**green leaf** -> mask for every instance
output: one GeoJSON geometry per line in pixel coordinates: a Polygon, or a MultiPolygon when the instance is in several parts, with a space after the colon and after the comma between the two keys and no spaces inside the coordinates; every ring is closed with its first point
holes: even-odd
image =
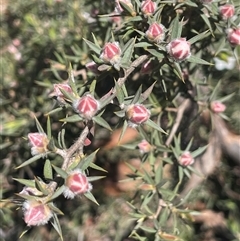
{"type": "Polygon", "coordinates": [[[101,48],[97,45],[88,40],[83,38],[83,39],[92,51],[93,51],[98,55],[100,55],[101,51],[101,48]]]}
{"type": "MultiPolygon", "coordinates": [[[[69,63],[68,74],[69,77],[68,80],[70,86],[76,96],[78,95],[76,86],[74,76],[74,74],[71,63],[69,63]]],[[[72,102],[74,99],[72,100],[71,98],[72,102]]]]}
{"type": "Polygon", "coordinates": [[[44,167],[44,177],[47,179],[53,180],[51,179],[53,179],[53,175],[51,163],[49,159],[46,159],[44,167]]]}
{"type": "Polygon", "coordinates": [[[51,123],[49,115],[47,118],[47,136],[50,141],[51,138],[51,123]]]}
{"type": "Polygon", "coordinates": [[[124,102],[124,94],[122,88],[120,88],[120,87],[116,81],[115,82],[116,96],[120,105],[122,103],[124,102]]]}
{"type": "Polygon", "coordinates": [[[76,98],[73,94],[68,92],[62,88],[59,88],[62,93],[64,96],[66,98],[72,102],[73,102],[77,99],[76,98]]]}
{"type": "Polygon", "coordinates": [[[210,32],[211,30],[212,36],[213,34],[213,30],[211,26],[211,24],[209,20],[209,18],[205,13],[200,15],[206,24],[209,28],[210,32]]]}
{"type": "Polygon", "coordinates": [[[135,44],[136,38],[133,38],[129,40],[124,47],[123,51],[123,55],[121,60],[121,64],[126,65],[130,65],[132,56],[134,50],[134,46],[135,44]]]}
{"type": "Polygon", "coordinates": [[[145,92],[141,94],[138,102],[141,103],[145,101],[147,98],[148,100],[148,98],[152,92],[153,88],[157,81],[155,81],[148,89],[144,91],[145,92]]]}
{"type": "Polygon", "coordinates": [[[209,30],[208,30],[204,32],[195,36],[188,40],[188,42],[190,42],[192,44],[196,42],[205,38],[211,34],[209,30]]]}
{"type": "Polygon", "coordinates": [[[50,198],[49,201],[51,201],[55,199],[62,194],[66,187],[63,185],[61,187],[57,188],[53,194],[50,198]]]}
{"type": "Polygon", "coordinates": [[[92,33],[93,39],[96,46],[100,49],[101,49],[101,48],[94,34],[95,33],[92,33]]]}
{"type": "Polygon", "coordinates": [[[79,168],[83,171],[84,171],[90,166],[90,162],[91,164],[95,159],[95,157],[99,149],[98,149],[92,153],[81,161],[78,166],[78,168],[79,168]]]}
{"type": "Polygon", "coordinates": [[[154,49],[146,49],[146,51],[147,51],[152,55],[158,58],[159,59],[163,59],[164,58],[164,54],[154,49]]]}
{"type": "Polygon", "coordinates": [[[135,94],[133,100],[132,98],[131,104],[135,104],[138,103],[139,100],[142,93],[142,85],[140,85],[140,86],[135,94]]]}
{"type": "Polygon", "coordinates": [[[22,179],[12,178],[14,180],[26,186],[30,187],[35,188],[35,181],[33,180],[22,179]]]}
{"type": "Polygon", "coordinates": [[[191,153],[192,157],[194,158],[198,156],[204,152],[208,146],[205,146],[201,147],[196,150],[192,152],[191,153]]]}
{"type": "Polygon", "coordinates": [[[111,131],[112,131],[111,127],[110,126],[102,117],[98,116],[94,116],[92,119],[94,122],[103,127],[111,131]]]}
{"type": "Polygon", "coordinates": [[[45,133],[40,123],[36,117],[37,116],[34,116],[37,128],[39,133],[45,133]]]}
{"type": "Polygon", "coordinates": [[[91,84],[89,88],[89,91],[91,95],[94,95],[95,90],[97,81],[98,80],[94,79],[91,84]]]}
{"type": "Polygon", "coordinates": [[[88,193],[84,193],[84,196],[96,204],[99,205],[95,198],[91,192],[86,192],[88,193]]]}
{"type": "Polygon", "coordinates": [[[192,55],[186,60],[189,62],[198,64],[209,65],[215,65],[213,64],[208,62],[196,56],[192,55]]]}
{"type": "Polygon", "coordinates": [[[139,228],[147,232],[148,233],[155,233],[158,232],[154,229],[146,226],[141,225],[139,228]]]}
{"type": "Polygon", "coordinates": [[[172,41],[173,40],[177,38],[180,38],[181,37],[182,29],[182,23],[179,22],[179,16],[177,15],[173,21],[172,20],[171,27],[172,27],[170,40],[172,41]]]}
{"type": "Polygon", "coordinates": [[[59,209],[51,202],[52,203],[48,203],[49,208],[55,213],[59,215],[64,215],[64,213],[59,209]]]}
{"type": "Polygon", "coordinates": [[[91,176],[87,178],[89,182],[91,182],[105,178],[107,177],[105,176],[91,176]]]}
{"type": "Polygon", "coordinates": [[[61,240],[63,241],[63,238],[62,233],[61,226],[58,219],[57,215],[54,213],[53,214],[53,223],[51,220],[51,223],[52,225],[59,235],[61,240]]]}
{"type": "Polygon", "coordinates": [[[40,182],[36,176],[35,179],[36,188],[40,191],[45,195],[47,196],[49,193],[49,192],[46,188],[41,181],[40,182]]]}
{"type": "Polygon", "coordinates": [[[69,117],[66,117],[66,118],[59,120],[62,122],[77,122],[82,121],[82,118],[77,114],[73,115],[69,117]]]}
{"type": "Polygon", "coordinates": [[[211,96],[210,95],[209,100],[210,102],[216,99],[217,97],[218,91],[219,93],[222,82],[220,79],[217,84],[213,90],[211,96]]]}
{"type": "Polygon", "coordinates": [[[152,47],[153,45],[149,43],[145,42],[139,42],[141,43],[136,43],[134,47],[137,48],[143,48],[152,47]]]}
{"type": "Polygon", "coordinates": [[[107,170],[106,170],[92,162],[93,163],[90,163],[89,167],[90,167],[96,170],[104,172],[107,172],[107,170]]]}
{"type": "Polygon", "coordinates": [[[36,155],[26,161],[14,169],[18,169],[28,165],[34,162],[43,157],[43,154],[40,154],[36,155]]]}
{"type": "Polygon", "coordinates": [[[180,79],[184,82],[184,78],[182,72],[180,64],[177,62],[172,63],[174,64],[174,72],[179,78],[180,79]]]}
{"type": "Polygon", "coordinates": [[[57,173],[64,179],[67,178],[68,175],[67,172],[66,172],[62,169],[54,165],[52,165],[52,166],[57,173]]]}
{"type": "Polygon", "coordinates": [[[150,119],[149,119],[145,122],[146,124],[147,125],[155,129],[156,130],[157,130],[165,134],[167,134],[167,132],[166,132],[158,125],[150,119]]]}
{"type": "Polygon", "coordinates": [[[231,99],[235,94],[236,93],[232,93],[232,94],[227,95],[217,100],[221,102],[222,102],[222,103],[227,101],[231,99]]]}

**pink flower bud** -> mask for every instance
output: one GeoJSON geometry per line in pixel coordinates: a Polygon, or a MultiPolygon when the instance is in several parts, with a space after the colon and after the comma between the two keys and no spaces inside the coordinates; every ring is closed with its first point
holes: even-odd
{"type": "Polygon", "coordinates": [[[228,19],[232,17],[233,17],[234,13],[235,13],[235,9],[233,5],[229,4],[224,4],[226,5],[221,6],[219,9],[221,15],[223,19],[228,19]]]}
{"type": "Polygon", "coordinates": [[[159,43],[163,41],[165,37],[165,28],[162,24],[154,23],[152,24],[151,24],[146,32],[146,37],[147,37],[149,41],[157,43],[159,43]]]}
{"type": "Polygon", "coordinates": [[[112,42],[114,43],[109,42],[105,44],[102,50],[100,57],[103,61],[107,63],[111,63],[113,65],[119,63],[119,62],[121,58],[121,50],[118,42],[112,42]]]}
{"type": "Polygon", "coordinates": [[[93,61],[90,62],[85,65],[87,69],[91,71],[93,73],[97,75],[101,74],[100,73],[100,71],[98,69],[98,65],[93,61]]]}
{"type": "Polygon", "coordinates": [[[75,169],[77,170],[72,171],[66,179],[65,184],[66,188],[63,193],[63,195],[67,198],[73,199],[76,195],[83,194],[92,190],[92,186],[89,182],[85,174],[82,173],[80,169],[75,169]]]}
{"type": "Polygon", "coordinates": [[[157,8],[157,6],[156,2],[154,2],[151,0],[146,0],[142,2],[141,5],[141,10],[145,17],[146,16],[150,16],[154,14],[157,8]]]}
{"type": "Polygon", "coordinates": [[[153,148],[150,144],[150,143],[145,140],[142,140],[138,145],[138,147],[141,153],[144,153],[142,154],[150,152],[153,148]]]}
{"type": "Polygon", "coordinates": [[[183,166],[188,166],[194,163],[194,160],[190,153],[191,152],[186,151],[188,152],[184,152],[180,157],[179,156],[178,163],[183,166]]]}
{"type": "Polygon", "coordinates": [[[126,5],[131,9],[134,11],[134,8],[131,2],[131,0],[115,0],[115,7],[116,5],[115,10],[119,13],[123,12],[125,10],[121,7],[120,3],[124,3],[126,5]]]}
{"type": "Polygon", "coordinates": [[[215,101],[211,102],[210,106],[211,110],[215,113],[221,113],[225,111],[226,107],[224,104],[218,101],[215,101]]]}
{"type": "Polygon", "coordinates": [[[53,215],[51,210],[50,209],[47,205],[37,201],[33,200],[26,200],[23,205],[24,219],[25,223],[29,226],[34,226],[43,225],[47,223],[52,216],[53,215]]]}
{"type": "Polygon", "coordinates": [[[43,154],[47,152],[48,151],[47,146],[49,142],[49,141],[45,133],[29,133],[28,136],[28,138],[30,142],[31,147],[31,151],[32,155],[43,154]]]}
{"type": "Polygon", "coordinates": [[[57,100],[61,103],[65,103],[64,97],[65,98],[63,93],[62,93],[61,89],[69,93],[73,93],[72,89],[71,88],[68,84],[55,84],[53,85],[54,89],[53,93],[50,95],[53,96],[57,97],[57,100]]]}
{"type": "Polygon", "coordinates": [[[147,121],[150,117],[150,112],[144,105],[140,104],[129,105],[126,111],[126,116],[129,121],[130,121],[130,126],[131,124],[134,128],[137,125],[139,125],[147,121]]]}
{"type": "Polygon", "coordinates": [[[152,60],[148,60],[144,62],[141,67],[140,73],[143,74],[151,74],[153,70],[153,65],[151,61],[152,60]]]}
{"type": "Polygon", "coordinates": [[[240,45],[240,27],[239,27],[235,29],[228,29],[228,37],[227,35],[228,40],[231,44],[235,46],[236,45],[240,45]]]}
{"type": "Polygon", "coordinates": [[[184,38],[179,38],[171,41],[166,47],[167,51],[172,58],[176,61],[182,61],[190,57],[191,56],[190,47],[190,43],[184,38]]]}
{"type": "Polygon", "coordinates": [[[76,101],[73,105],[74,108],[76,112],[80,114],[83,118],[90,120],[96,113],[99,109],[99,104],[97,100],[89,94],[86,95],[76,101]]]}

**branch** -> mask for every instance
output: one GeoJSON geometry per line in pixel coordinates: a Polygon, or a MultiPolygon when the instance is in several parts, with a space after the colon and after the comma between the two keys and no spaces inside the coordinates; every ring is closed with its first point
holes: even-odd
{"type": "Polygon", "coordinates": [[[190,103],[190,99],[185,99],[187,100],[184,100],[178,108],[177,111],[177,115],[176,119],[169,136],[165,144],[167,146],[169,146],[171,143],[174,137],[174,136],[176,133],[180,124],[184,113],[187,108],[189,107],[190,103]]]}

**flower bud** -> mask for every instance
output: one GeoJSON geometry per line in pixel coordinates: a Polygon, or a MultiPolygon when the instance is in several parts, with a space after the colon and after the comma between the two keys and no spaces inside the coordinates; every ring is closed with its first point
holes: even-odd
{"type": "Polygon", "coordinates": [[[140,74],[151,74],[153,70],[153,65],[151,61],[152,60],[148,60],[144,62],[141,66],[140,74]]]}
{"type": "Polygon", "coordinates": [[[142,154],[150,152],[153,148],[150,144],[150,143],[145,140],[142,140],[138,145],[138,147],[140,151],[142,154]]]}
{"type": "Polygon", "coordinates": [[[31,151],[32,155],[43,154],[47,152],[48,151],[47,146],[49,143],[49,141],[46,134],[44,133],[29,133],[28,136],[28,138],[30,142],[31,147],[31,151]]]}
{"type": "Polygon", "coordinates": [[[228,19],[232,17],[233,17],[234,13],[235,13],[235,9],[233,5],[229,4],[224,4],[226,5],[221,6],[219,9],[221,15],[223,19],[228,19]]]}
{"type": "Polygon", "coordinates": [[[93,73],[97,75],[101,73],[100,72],[98,69],[98,65],[93,61],[90,62],[85,65],[87,69],[91,71],[93,73]]]}
{"type": "Polygon", "coordinates": [[[113,65],[119,63],[119,62],[121,58],[121,50],[118,42],[112,42],[114,43],[109,42],[105,44],[102,50],[102,52],[100,56],[100,59],[107,63],[111,63],[113,65]]]}
{"type": "Polygon", "coordinates": [[[235,46],[236,45],[240,45],[240,27],[239,27],[235,29],[228,29],[228,37],[227,35],[228,40],[231,44],[235,46]]]}
{"type": "Polygon", "coordinates": [[[89,94],[86,95],[79,99],[74,103],[73,102],[73,106],[76,112],[80,114],[79,115],[86,119],[90,120],[96,113],[99,109],[99,104],[97,100],[89,94]]]}
{"type": "Polygon", "coordinates": [[[146,0],[142,2],[141,5],[141,10],[145,17],[150,16],[154,14],[157,8],[157,6],[156,2],[154,2],[151,0],[146,0]]]}
{"type": "Polygon", "coordinates": [[[130,121],[130,126],[131,124],[134,128],[137,125],[139,125],[147,121],[150,117],[150,112],[144,105],[140,104],[133,104],[129,106],[128,107],[126,111],[126,116],[129,121],[130,121]]]}
{"type": "Polygon", "coordinates": [[[215,101],[211,102],[210,106],[211,110],[215,113],[221,113],[225,111],[226,107],[224,104],[218,101],[215,101]]]}
{"type": "Polygon", "coordinates": [[[52,216],[53,215],[51,210],[50,209],[47,204],[44,204],[38,201],[34,200],[26,200],[23,205],[24,219],[25,223],[29,226],[34,226],[43,225],[47,223],[52,216]]]}
{"type": "Polygon", "coordinates": [[[183,166],[188,166],[194,163],[194,160],[190,153],[191,152],[186,151],[188,152],[184,152],[180,157],[179,156],[178,163],[183,166]]]}
{"type": "Polygon", "coordinates": [[[154,23],[152,24],[151,24],[146,32],[146,37],[147,37],[149,41],[157,43],[159,43],[163,41],[165,37],[165,28],[162,24],[154,23]]]}
{"type": "Polygon", "coordinates": [[[92,186],[89,182],[85,174],[82,173],[80,169],[75,169],[77,170],[72,171],[66,179],[65,182],[66,189],[64,190],[63,195],[67,198],[73,199],[76,195],[83,194],[92,190],[92,186]]]}
{"type": "Polygon", "coordinates": [[[121,5],[120,3],[122,3],[128,6],[130,10],[131,8],[133,14],[135,12],[134,9],[133,4],[132,6],[131,0],[115,0],[115,4],[116,8],[115,6],[115,11],[119,12],[117,13],[122,13],[124,10],[121,5]]]}
{"type": "Polygon", "coordinates": [[[171,41],[166,47],[167,51],[172,58],[176,61],[182,61],[190,57],[191,56],[190,47],[190,43],[184,38],[179,38],[171,41]]]}
{"type": "Polygon", "coordinates": [[[57,97],[57,100],[61,103],[65,103],[64,97],[65,99],[65,97],[61,90],[61,89],[69,93],[73,93],[72,88],[71,89],[70,85],[66,84],[55,84],[53,85],[54,89],[53,93],[50,95],[53,96],[57,97]]]}

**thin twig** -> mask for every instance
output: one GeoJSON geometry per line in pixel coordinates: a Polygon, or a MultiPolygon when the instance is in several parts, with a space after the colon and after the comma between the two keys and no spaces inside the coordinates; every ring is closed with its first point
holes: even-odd
{"type": "Polygon", "coordinates": [[[67,150],[66,156],[63,163],[62,168],[64,171],[68,166],[68,164],[73,155],[76,151],[82,151],[83,145],[84,147],[84,142],[87,137],[87,136],[89,133],[89,128],[90,127],[86,126],[75,143],[67,150]]]}
{"type": "Polygon", "coordinates": [[[190,99],[185,99],[187,100],[184,100],[178,108],[177,111],[177,115],[176,119],[169,136],[166,142],[165,143],[166,146],[169,146],[171,143],[174,137],[174,136],[176,133],[181,122],[183,115],[185,111],[189,106],[190,102],[190,99]]]}

